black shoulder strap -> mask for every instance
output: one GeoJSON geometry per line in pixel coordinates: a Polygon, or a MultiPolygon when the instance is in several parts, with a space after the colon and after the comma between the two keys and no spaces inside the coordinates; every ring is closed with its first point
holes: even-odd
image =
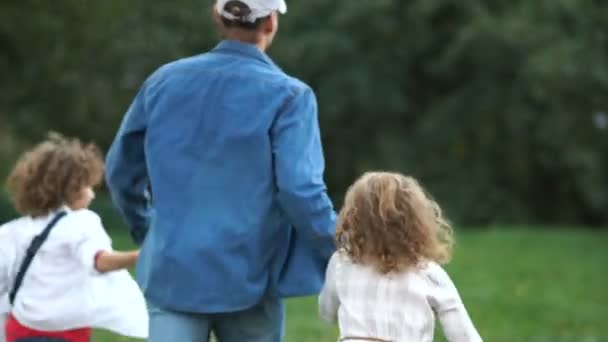
{"type": "Polygon", "coordinates": [[[63,217],[67,215],[66,211],[61,211],[51,220],[42,232],[38,235],[34,237],[31,243],[26,252],[26,254],[17,274],[13,287],[9,295],[10,304],[13,304],[17,293],[23,281],[23,279],[34,257],[42,245],[47,239],[51,231],[55,226],[63,217]]]}

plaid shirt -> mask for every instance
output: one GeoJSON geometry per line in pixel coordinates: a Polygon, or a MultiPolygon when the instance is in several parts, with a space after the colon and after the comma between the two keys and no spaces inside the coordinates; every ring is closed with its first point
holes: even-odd
{"type": "Polygon", "coordinates": [[[338,321],[342,340],[356,338],[373,340],[377,339],[395,342],[432,342],[433,338],[435,316],[438,317],[445,335],[450,342],[473,342],[481,341],[453,283],[445,271],[435,263],[429,262],[425,267],[412,271],[389,275],[381,275],[370,267],[352,263],[348,257],[338,252],[333,255],[327,269],[326,282],[319,299],[320,317],[329,322],[338,321]]]}

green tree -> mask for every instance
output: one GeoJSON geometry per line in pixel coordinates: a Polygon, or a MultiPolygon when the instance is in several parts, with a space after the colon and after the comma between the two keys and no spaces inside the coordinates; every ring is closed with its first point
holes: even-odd
{"type": "MultiPolygon", "coordinates": [[[[281,18],[281,31],[270,53],[281,67],[312,85],[318,96],[327,164],[327,180],[337,204],[346,187],[363,171],[373,169],[395,169],[419,177],[456,222],[475,224],[498,222],[584,223],[597,225],[608,224],[608,131],[593,123],[594,114],[608,111],[608,2],[597,0],[493,0],[409,0],[339,1],[309,0],[289,2],[289,13],[281,18]]],[[[0,3],[0,112],[0,164],[9,165],[24,146],[43,137],[51,129],[93,140],[107,148],[131,99],[146,76],[163,63],[210,49],[218,39],[209,16],[212,1],[184,0],[169,2],[150,0],[96,2],[13,0],[0,3]]]]}

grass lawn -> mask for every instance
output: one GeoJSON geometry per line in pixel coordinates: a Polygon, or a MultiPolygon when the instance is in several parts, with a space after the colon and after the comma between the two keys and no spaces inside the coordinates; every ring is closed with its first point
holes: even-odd
{"type": "MultiPolygon", "coordinates": [[[[474,322],[485,341],[552,341],[568,341],[579,342],[608,341],[608,260],[608,233],[573,230],[494,229],[483,231],[458,233],[455,259],[447,268],[455,282],[474,322]]],[[[288,302],[287,342],[332,342],[336,340],[335,328],[321,323],[316,317],[316,298],[293,299],[288,302]]],[[[126,234],[114,230],[112,234],[117,248],[130,248],[129,240],[126,234]]],[[[103,332],[96,332],[92,342],[131,341],[103,332]]],[[[435,340],[444,341],[439,330],[435,340]]]]}

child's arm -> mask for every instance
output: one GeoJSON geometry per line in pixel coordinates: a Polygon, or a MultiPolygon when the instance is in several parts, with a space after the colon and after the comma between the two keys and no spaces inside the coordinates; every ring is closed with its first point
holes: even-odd
{"type": "Polygon", "coordinates": [[[453,342],[457,342],[482,341],[482,340],[475,328],[464,306],[462,306],[458,309],[444,312],[438,316],[444,333],[448,341],[453,342]]]}
{"type": "Polygon", "coordinates": [[[74,234],[79,236],[75,238],[73,247],[75,257],[78,258],[85,268],[91,271],[99,273],[104,273],[127,268],[135,264],[139,255],[139,251],[120,252],[113,250],[110,237],[104,229],[99,216],[95,213],[89,210],[74,211],[65,219],[73,221],[72,225],[76,228],[74,234]]]}
{"type": "Polygon", "coordinates": [[[333,323],[337,322],[338,318],[339,300],[337,293],[335,279],[336,265],[338,257],[339,257],[337,252],[331,257],[328,267],[327,266],[325,283],[319,298],[319,314],[322,319],[328,322],[333,323]]]}
{"type": "Polygon", "coordinates": [[[103,273],[119,270],[127,268],[134,266],[137,260],[139,253],[138,249],[135,251],[122,252],[114,251],[101,251],[96,254],[95,258],[94,267],[98,272],[103,273]]]}
{"type": "Polygon", "coordinates": [[[478,342],[482,341],[469,316],[455,286],[445,271],[439,266],[435,264],[431,264],[428,268],[427,275],[430,286],[430,294],[428,299],[431,306],[437,315],[443,330],[445,336],[449,342],[478,342]]]}

